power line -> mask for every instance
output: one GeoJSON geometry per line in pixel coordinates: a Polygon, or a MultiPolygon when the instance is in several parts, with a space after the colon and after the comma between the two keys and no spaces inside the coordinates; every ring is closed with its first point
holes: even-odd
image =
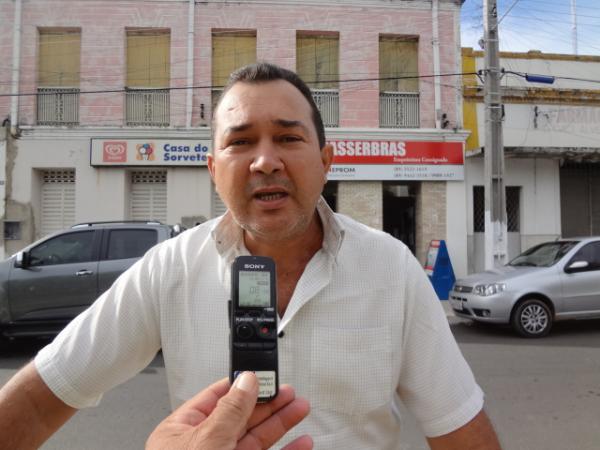
{"type": "MultiPolygon", "coordinates": [[[[477,75],[477,72],[463,72],[459,73],[448,73],[436,75],[435,74],[427,75],[388,77],[380,77],[358,78],[321,80],[309,81],[304,81],[309,85],[320,83],[344,83],[357,82],[380,81],[392,80],[413,79],[425,79],[439,77],[445,77],[471,75],[477,75]]],[[[77,94],[97,94],[112,93],[137,92],[161,90],[170,91],[192,89],[221,89],[225,86],[209,85],[202,86],[193,86],[171,87],[160,88],[138,89],[123,89],[125,88],[115,89],[81,91],[77,94]]],[[[57,95],[54,93],[36,93],[0,94],[0,97],[12,97],[52,95],[57,95]]]]}

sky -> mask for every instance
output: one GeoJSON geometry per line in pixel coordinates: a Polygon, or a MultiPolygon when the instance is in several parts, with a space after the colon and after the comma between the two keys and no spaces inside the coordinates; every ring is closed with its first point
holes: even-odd
{"type": "MultiPolygon", "coordinates": [[[[500,23],[500,51],[525,52],[531,50],[539,50],[546,53],[574,54],[571,9],[571,0],[497,0],[500,23]]],[[[575,0],[576,4],[577,26],[577,55],[600,55],[600,0],[575,0]]],[[[461,38],[463,47],[472,47],[480,51],[479,41],[483,35],[483,0],[466,0],[462,8],[461,38]]]]}

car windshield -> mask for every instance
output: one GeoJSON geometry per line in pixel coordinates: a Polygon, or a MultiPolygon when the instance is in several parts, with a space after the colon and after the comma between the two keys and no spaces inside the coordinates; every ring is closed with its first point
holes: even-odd
{"type": "Polygon", "coordinates": [[[540,244],[529,249],[508,263],[509,266],[522,266],[543,267],[547,267],[551,266],[560,260],[578,241],[557,241],[540,244]]]}

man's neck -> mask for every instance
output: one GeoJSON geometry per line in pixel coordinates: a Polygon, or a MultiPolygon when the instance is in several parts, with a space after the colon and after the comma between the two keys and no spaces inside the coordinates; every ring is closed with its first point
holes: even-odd
{"type": "Polygon", "coordinates": [[[246,247],[252,255],[269,256],[274,259],[277,269],[278,297],[278,308],[280,316],[283,315],[290,301],[297,283],[310,260],[322,248],[324,232],[320,218],[317,213],[305,232],[291,238],[279,241],[274,241],[257,237],[244,231],[244,240],[246,247]]]}
{"type": "Polygon", "coordinates": [[[319,215],[315,211],[315,216],[305,231],[292,237],[279,240],[273,240],[266,237],[258,236],[244,231],[244,243],[249,252],[254,255],[267,256],[273,258],[277,264],[288,265],[288,261],[293,261],[306,260],[306,264],[318,250],[322,247],[323,239],[323,229],[319,215]]]}

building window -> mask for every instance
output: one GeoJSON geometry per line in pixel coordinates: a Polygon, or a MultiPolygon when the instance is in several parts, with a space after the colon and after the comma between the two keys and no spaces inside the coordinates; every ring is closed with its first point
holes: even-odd
{"type": "Polygon", "coordinates": [[[75,170],[71,169],[58,170],[46,170],[41,173],[42,180],[41,193],[41,235],[45,236],[72,226],[75,222],[75,201],[76,197],[75,184],[75,170]]]}
{"type": "Polygon", "coordinates": [[[520,232],[520,196],[521,188],[518,186],[506,186],[506,200],[507,222],[507,232],[520,232]]]}
{"type": "MultiPolygon", "coordinates": [[[[521,187],[517,186],[508,186],[505,188],[506,196],[507,225],[507,232],[520,232],[520,199],[521,187]]],[[[484,186],[473,186],[473,224],[474,232],[485,232],[485,205],[484,186]]]]}
{"type": "Polygon", "coordinates": [[[4,221],[4,240],[21,240],[21,222],[17,221],[4,221]]]}
{"type": "Polygon", "coordinates": [[[212,35],[212,108],[213,111],[219,99],[224,86],[226,85],[230,74],[237,69],[243,66],[256,62],[256,32],[252,30],[213,30],[212,35]]]}
{"type": "Polygon", "coordinates": [[[144,170],[142,171],[132,171],[131,176],[130,213],[129,215],[131,220],[140,221],[150,221],[155,220],[166,224],[167,216],[167,172],[164,170],[144,170]]]}
{"type": "Polygon", "coordinates": [[[379,43],[380,109],[380,128],[418,128],[420,123],[418,64],[418,40],[414,38],[391,36],[380,36],[379,43]]]}
{"type": "Polygon", "coordinates": [[[325,127],[339,127],[339,70],[338,66],[339,58],[339,35],[335,34],[305,34],[298,31],[296,42],[296,69],[298,74],[311,88],[315,102],[321,114],[325,127]]]}
{"type": "Polygon", "coordinates": [[[37,88],[37,125],[79,125],[79,99],[81,36],[80,29],[57,29],[39,28],[39,34],[37,88]]]}
{"type": "Polygon", "coordinates": [[[127,66],[125,104],[125,121],[127,126],[170,126],[170,35],[168,30],[161,29],[157,30],[127,30],[126,56],[127,60],[127,66]]]}

